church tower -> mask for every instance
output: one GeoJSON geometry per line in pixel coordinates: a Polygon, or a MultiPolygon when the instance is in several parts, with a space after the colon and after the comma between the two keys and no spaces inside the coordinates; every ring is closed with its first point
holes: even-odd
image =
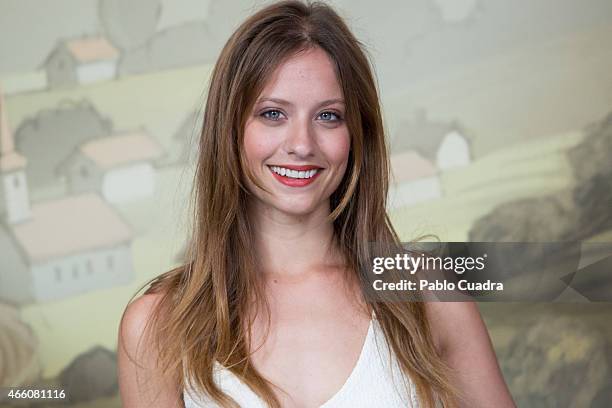
{"type": "Polygon", "coordinates": [[[0,208],[2,209],[3,215],[8,224],[15,224],[28,219],[30,216],[30,207],[27,182],[25,172],[27,160],[15,150],[13,137],[7,119],[6,106],[2,90],[0,87],[0,195],[0,208]]]}

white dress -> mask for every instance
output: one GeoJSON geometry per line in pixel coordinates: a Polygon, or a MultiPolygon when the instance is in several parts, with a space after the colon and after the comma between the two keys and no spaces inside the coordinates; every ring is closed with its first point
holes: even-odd
{"type": "MultiPolygon", "coordinates": [[[[419,404],[413,382],[401,372],[399,364],[387,345],[381,327],[373,314],[360,356],[353,370],[339,391],[323,404],[319,408],[371,408],[375,407],[388,408],[418,408],[419,404]],[[391,355],[391,363],[388,362],[391,355]]],[[[245,384],[232,373],[216,362],[214,377],[217,385],[243,408],[267,408],[266,404],[245,384]]],[[[217,404],[201,393],[195,392],[188,382],[183,394],[186,408],[219,408],[217,404]]]]}

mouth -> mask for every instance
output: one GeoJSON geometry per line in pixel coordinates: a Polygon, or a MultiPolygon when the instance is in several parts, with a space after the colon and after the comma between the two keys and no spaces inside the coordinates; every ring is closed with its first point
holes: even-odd
{"type": "Polygon", "coordinates": [[[280,166],[270,165],[268,167],[275,178],[280,182],[285,185],[293,187],[304,187],[314,182],[318,176],[324,169],[320,167],[309,165],[304,166],[284,165],[280,166]]]}

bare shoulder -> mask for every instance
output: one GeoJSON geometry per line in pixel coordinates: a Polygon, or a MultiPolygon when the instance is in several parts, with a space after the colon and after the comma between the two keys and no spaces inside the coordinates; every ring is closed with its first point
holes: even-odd
{"type": "Polygon", "coordinates": [[[153,361],[151,354],[153,345],[152,326],[154,322],[155,315],[154,314],[156,307],[162,299],[162,295],[158,293],[142,295],[130,302],[125,309],[120,322],[118,336],[118,357],[127,359],[135,363],[141,364],[146,363],[150,366],[153,361]]]}
{"type": "MultiPolygon", "coordinates": [[[[447,353],[452,347],[459,347],[462,341],[468,341],[466,337],[474,337],[488,341],[488,334],[476,303],[468,296],[456,290],[448,291],[436,291],[425,288],[421,292],[427,319],[429,323],[435,346],[441,354],[447,353]],[[444,299],[453,300],[455,301],[444,301],[444,299]]],[[[455,276],[448,277],[443,270],[435,269],[420,269],[418,276],[429,281],[436,278],[447,282],[455,276]]]]}
{"type": "Polygon", "coordinates": [[[153,316],[153,312],[161,299],[162,295],[157,293],[143,295],[130,302],[126,308],[122,317],[120,327],[119,336],[125,340],[128,345],[132,344],[136,340],[143,334],[146,326],[150,321],[153,316]]]}
{"type": "Polygon", "coordinates": [[[504,380],[486,327],[475,302],[425,302],[425,308],[435,345],[440,355],[455,373],[457,386],[464,393],[462,406],[477,407],[515,407],[514,403],[504,380]]]}
{"type": "Polygon", "coordinates": [[[136,408],[145,407],[181,407],[180,393],[173,384],[172,379],[164,375],[159,368],[157,358],[153,344],[150,330],[155,309],[162,297],[162,294],[146,294],[137,298],[126,307],[119,326],[117,352],[120,393],[123,406],[136,408]]]}
{"type": "Polygon", "coordinates": [[[444,352],[459,338],[464,338],[468,334],[480,337],[488,335],[487,331],[477,306],[475,302],[425,302],[425,309],[435,343],[440,352],[444,352]],[[462,336],[458,336],[457,333],[462,333],[462,336]]]}

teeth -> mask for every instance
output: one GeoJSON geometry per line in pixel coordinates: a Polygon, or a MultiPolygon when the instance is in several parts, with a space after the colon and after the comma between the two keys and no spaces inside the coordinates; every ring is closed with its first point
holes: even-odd
{"type": "Polygon", "coordinates": [[[318,169],[314,169],[305,171],[301,171],[293,170],[277,166],[271,166],[271,169],[276,173],[282,176],[287,176],[285,177],[300,179],[307,179],[313,177],[318,171],[318,169]]]}

